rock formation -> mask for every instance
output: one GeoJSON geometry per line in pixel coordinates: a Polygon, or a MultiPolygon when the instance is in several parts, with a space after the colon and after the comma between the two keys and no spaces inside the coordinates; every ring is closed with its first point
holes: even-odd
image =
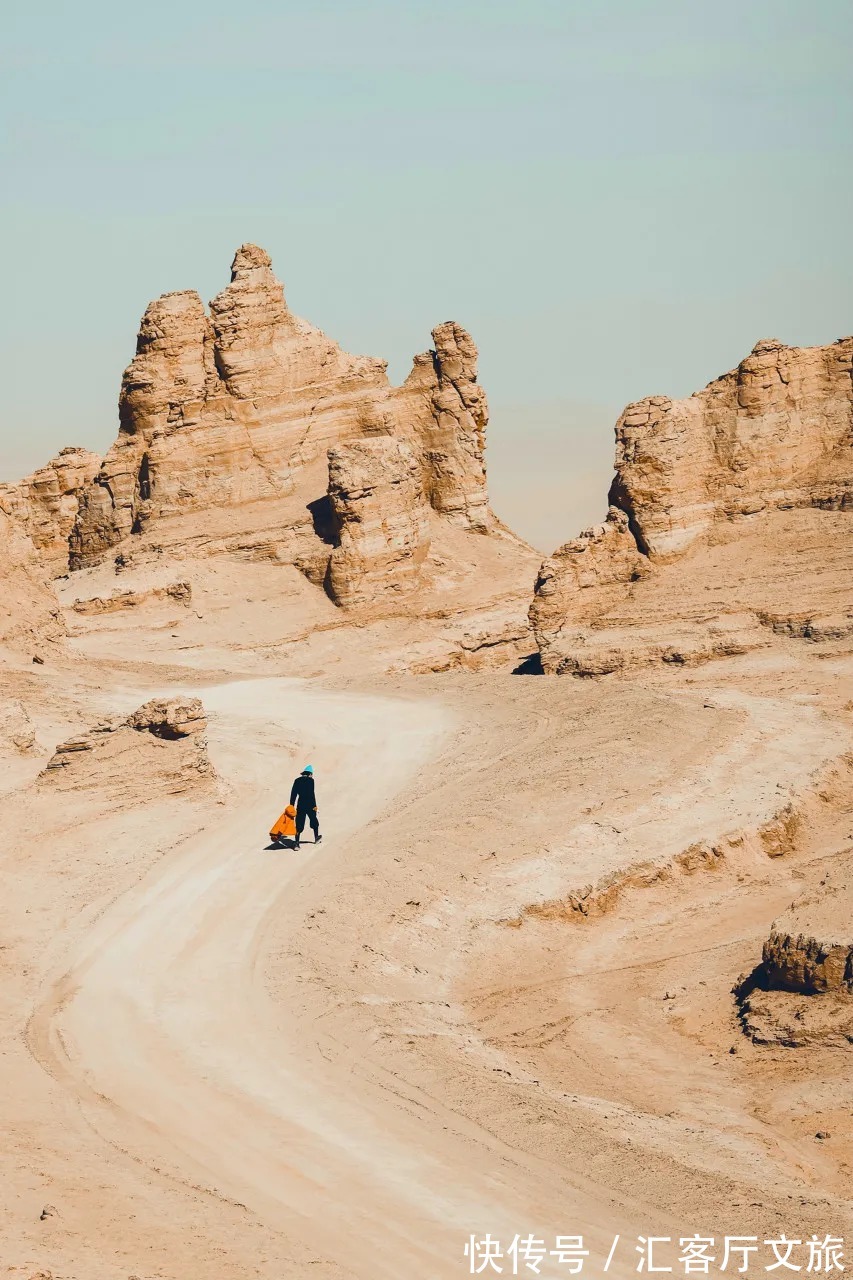
{"type": "MultiPolygon", "coordinates": [[[[493,525],[485,485],[484,450],[487,404],[477,380],[477,351],[468,333],[452,322],[434,329],[435,350],[416,357],[411,375],[400,389],[389,386],[384,360],[348,355],[322,332],[290,313],[267,254],[255,245],[244,245],[235,255],[230,283],[211,303],[209,316],[197,292],[170,293],[151,303],[143,316],[135,357],[124,374],[119,405],[120,431],[93,483],[84,490],[70,541],[71,568],[96,564],[106,551],[168,516],[279,502],[298,489],[307,465],[354,440],[390,435],[409,446],[420,470],[422,490],[434,511],[469,529],[485,532],[493,525]]],[[[306,507],[323,499],[309,479],[298,517],[311,533],[306,507]]],[[[336,562],[341,566],[350,552],[344,547],[336,562]]],[[[342,453],[336,452],[333,466],[340,472],[342,453]]]]}
{"type": "Polygon", "coordinates": [[[616,475],[610,500],[629,515],[641,549],[656,558],[679,555],[718,521],[775,507],[815,506],[848,509],[853,508],[853,336],[825,347],[791,348],[774,339],[761,340],[739,365],[687,399],[675,401],[657,395],[628,406],[616,425],[616,475]]]}
{"type": "Polygon", "coordinates": [[[792,905],[786,913],[774,922],[770,934],[763,947],[762,968],[767,985],[772,988],[810,994],[838,991],[853,996],[853,920],[850,913],[851,895],[847,886],[831,888],[792,905]]]}
{"type": "Polygon", "coordinates": [[[756,1043],[787,1045],[793,1047],[815,1044],[848,1045],[853,1039],[853,935],[850,886],[845,874],[844,883],[828,885],[796,902],[774,923],[763,948],[762,962],[741,1001],[741,1015],[745,1030],[756,1043]]]}
{"type": "Polygon", "coordinates": [[[127,719],[128,726],[136,731],[147,732],[160,739],[173,740],[195,737],[200,739],[207,727],[207,721],[202,702],[197,698],[183,699],[150,699],[127,719]]]}
{"type": "Polygon", "coordinates": [[[167,294],[149,305],[142,320],[135,357],[124,374],[119,405],[120,431],[95,482],[85,493],[71,545],[72,568],[96,562],[100,554],[154,518],[174,512],[279,497],[292,489],[294,471],[336,439],[355,432],[361,403],[386,386],[383,362],[347,356],[321,332],[290,314],[265,253],[253,246],[244,246],[234,258],[231,283],[213,301],[209,318],[199,295],[192,291],[167,294]]]}
{"type": "Polygon", "coordinates": [[[192,599],[192,587],[188,581],[176,581],[161,587],[152,587],[146,590],[115,592],[106,597],[97,596],[75,600],[70,607],[77,613],[83,615],[98,615],[135,609],[147,604],[158,602],[170,602],[188,606],[192,599]]]}
{"type": "Polygon", "coordinates": [[[179,794],[207,786],[215,776],[208,753],[205,733],[207,722],[202,703],[197,698],[181,699],[152,699],[128,717],[105,720],[88,731],[59,744],[40,777],[41,785],[69,789],[96,788],[122,803],[141,803],[161,792],[179,794]]]}
{"type": "Polygon", "coordinates": [[[328,592],[338,604],[349,606],[399,597],[417,585],[419,572],[429,547],[428,505],[424,493],[421,467],[415,452],[406,442],[387,435],[353,441],[329,451],[329,497],[339,544],[331,553],[328,572],[328,592]]]}
{"type": "Polygon", "coordinates": [[[2,586],[0,597],[0,644],[34,654],[45,643],[57,641],[65,635],[65,628],[57,599],[33,544],[23,527],[4,506],[4,497],[0,494],[0,579],[2,586]]]}
{"type": "Polygon", "coordinates": [[[853,632],[853,602],[847,585],[853,529],[853,338],[820,348],[794,349],[773,341],[761,341],[739,367],[684,401],[655,396],[627,407],[616,426],[616,471],[607,521],[563,546],[542,564],[530,615],[545,672],[593,675],[660,662],[682,664],[742,653],[767,644],[781,634],[828,640],[853,632]]]}
{"type": "Polygon", "coordinates": [[[469,334],[455,322],[447,322],[433,329],[434,350],[415,357],[413,368],[406,382],[394,396],[398,420],[421,457],[425,480],[425,490],[431,504],[436,511],[473,530],[486,533],[493,525],[487,494],[485,468],[485,433],[488,420],[488,406],[485,393],[477,381],[477,349],[469,334]]]}
{"type": "Polygon", "coordinates": [[[100,456],[83,449],[67,446],[46,465],[16,484],[0,484],[0,501],[21,522],[48,569],[54,575],[67,572],[69,559],[69,538],[78,513],[80,493],[91,483],[98,472],[101,461],[100,456]]]}

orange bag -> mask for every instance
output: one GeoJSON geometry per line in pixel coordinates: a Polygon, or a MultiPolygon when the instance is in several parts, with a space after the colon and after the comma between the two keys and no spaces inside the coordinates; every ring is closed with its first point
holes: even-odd
{"type": "Polygon", "coordinates": [[[270,831],[270,837],[273,841],[284,838],[295,838],[296,834],[296,811],[294,806],[288,805],[283,813],[279,818],[270,831]]]}

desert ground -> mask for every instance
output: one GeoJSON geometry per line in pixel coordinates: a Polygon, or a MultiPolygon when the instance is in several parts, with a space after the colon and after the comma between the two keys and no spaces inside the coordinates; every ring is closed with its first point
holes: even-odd
{"type": "Polygon", "coordinates": [[[568,542],[545,561],[490,512],[484,467],[487,409],[470,334],[445,321],[401,388],[389,386],[383,361],[350,356],[289,310],[264,250],[244,244],[209,312],[194,291],[166,294],[147,308],[121,390],[119,437],[103,459],[70,447],[20,484],[0,486],[0,805],[0,841],[1,1274],[17,1280],[446,1280],[467,1274],[590,1275],[839,1270],[808,1245],[853,1234],[853,946],[850,885],[853,868],[853,339],[803,350],[765,339],[733,370],[682,402],[659,395],[629,406],[616,425],[615,477],[607,521],[580,534],[566,512],[568,542]],[[323,843],[275,848],[267,835],[306,762],[314,766],[323,843]],[[755,1239],[751,1265],[724,1254],[726,1237],[755,1239]],[[713,1240],[708,1268],[690,1265],[689,1239],[713,1240]]]}
{"type": "Polygon", "coordinates": [[[842,1235],[850,1228],[853,1103],[848,1047],[756,1045],[744,1033],[732,987],[758,963],[770,922],[807,889],[848,877],[853,850],[853,687],[847,650],[812,655],[801,641],[700,669],[598,683],[496,672],[362,677],[358,652],[327,676],[288,675],[290,646],[247,654],[222,625],[200,645],[204,619],[166,617],[170,606],[154,602],[147,617],[78,629],[65,658],[4,669],[5,684],[30,709],[39,746],[5,775],[2,928],[4,1258],[9,1275],[53,1274],[54,1280],[125,1277],[451,1276],[468,1271],[462,1250],[469,1234],[582,1234],[593,1259],[622,1237],[611,1271],[634,1273],[637,1236],[842,1235]],[[111,804],[85,783],[58,790],[40,775],[56,741],[112,712],[128,713],[154,695],[203,699],[215,790],[157,796],[144,759],[125,761],[111,804]],[[306,759],[316,767],[324,844],[269,851],[266,831],[306,759]],[[768,856],[768,836],[782,816],[784,856],[768,856]]]}

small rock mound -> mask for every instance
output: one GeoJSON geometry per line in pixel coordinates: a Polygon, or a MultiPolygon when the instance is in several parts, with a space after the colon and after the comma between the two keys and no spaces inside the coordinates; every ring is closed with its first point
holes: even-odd
{"type": "Polygon", "coordinates": [[[175,699],[154,699],[146,703],[130,716],[126,723],[132,728],[141,732],[147,731],[156,737],[169,740],[175,740],[203,734],[207,726],[207,721],[203,705],[197,697],[185,700],[175,699]]]}
{"type": "Polygon", "coordinates": [[[136,609],[146,604],[164,601],[188,606],[192,598],[192,585],[186,581],[177,581],[164,586],[143,590],[115,592],[105,597],[98,596],[75,599],[71,607],[75,613],[82,615],[98,615],[136,609]]]}
{"type": "Polygon", "coordinates": [[[151,699],[126,719],[112,718],[60,744],[39,779],[41,784],[74,790],[96,789],[127,803],[144,801],[159,793],[178,794],[206,788],[216,776],[209,757],[205,735],[207,720],[203,705],[198,698],[151,699]]]}
{"type": "Polygon", "coordinates": [[[754,976],[754,987],[742,998],[741,1011],[744,1028],[755,1042],[799,1047],[810,1044],[848,1044],[853,1042],[853,914],[851,910],[851,892],[847,886],[830,886],[796,903],[774,922],[763,948],[762,962],[754,976]]]}
{"type": "Polygon", "coordinates": [[[763,949],[763,968],[768,984],[772,988],[811,994],[833,991],[853,994],[853,918],[850,911],[850,894],[834,886],[823,894],[813,896],[794,905],[774,923],[763,949]]]}

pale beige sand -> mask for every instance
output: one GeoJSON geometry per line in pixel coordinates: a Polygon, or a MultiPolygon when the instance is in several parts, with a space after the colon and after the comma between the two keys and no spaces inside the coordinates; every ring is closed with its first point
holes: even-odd
{"type": "Polygon", "coordinates": [[[26,1277],[41,1267],[66,1280],[115,1277],[449,1276],[464,1274],[467,1233],[582,1233],[600,1266],[616,1231],[624,1240],[610,1273],[634,1274],[636,1235],[845,1231],[853,1153],[853,1088],[843,1052],[760,1050],[739,1033],[731,984],[758,960],[770,920],[849,846],[849,773],[842,761],[853,745],[846,658],[806,662],[793,641],[785,654],[718,665],[699,676],[602,684],[503,675],[404,677],[325,685],[277,675],[236,680],[203,668],[147,666],[142,635],[133,678],[104,664],[6,673],[5,684],[37,709],[39,757],[16,767],[17,790],[4,798],[1,1004],[4,1033],[3,1261],[26,1277]],[[148,797],[145,777],[129,778],[126,804],[107,812],[96,791],[55,796],[42,784],[22,789],[66,728],[132,710],[155,691],[198,694],[210,713],[210,754],[221,779],[218,797],[148,797]],[[317,769],[325,843],[296,854],[263,850],[293,773],[309,757],[317,769]],[[789,805],[819,807],[782,859],[769,859],[758,833],[789,805]],[[603,880],[588,918],[566,903],[603,880]],[[722,849],[723,860],[677,857],[702,843],[722,849]],[[830,800],[813,800],[831,774],[830,800]]]}

